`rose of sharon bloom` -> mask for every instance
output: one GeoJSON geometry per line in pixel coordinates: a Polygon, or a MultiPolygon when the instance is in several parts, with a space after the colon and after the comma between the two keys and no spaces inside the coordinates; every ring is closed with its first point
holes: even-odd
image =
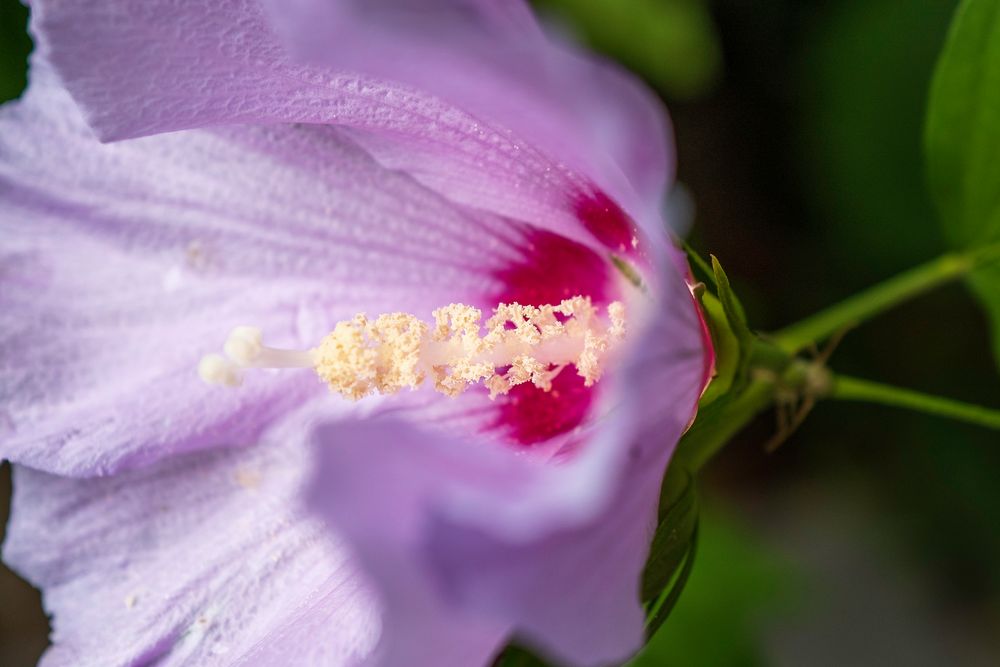
{"type": "MultiPolygon", "coordinates": [[[[711,366],[711,352],[680,261],[658,212],[669,175],[663,120],[652,98],[619,72],[547,42],[524,4],[489,0],[330,2],[40,0],[31,4],[37,46],[25,97],[0,109],[1,334],[0,456],[15,462],[13,511],[2,556],[41,590],[54,627],[44,665],[485,665],[515,635],[560,664],[598,665],[623,659],[641,645],[643,622],[637,586],[653,529],[659,482],[673,447],[691,420],[711,366]],[[309,368],[248,369],[280,347],[313,365],[324,337],[362,312],[410,323],[423,334],[406,352],[408,385],[395,392],[382,376],[354,390],[336,354],[316,367],[342,395],[332,394],[309,368]],[[477,350],[466,363],[488,363],[480,378],[460,382],[454,351],[432,335],[435,311],[459,303],[489,319],[501,305],[517,303],[519,322],[499,321],[493,337],[551,332],[552,348],[522,341],[477,350]],[[202,374],[239,387],[207,385],[198,378],[199,362],[246,326],[202,374]],[[563,309],[567,300],[593,307],[585,326],[563,309]],[[433,386],[451,380],[447,397],[433,386]]],[[[370,338],[344,358],[396,358],[370,338]]],[[[402,369],[376,362],[372,377],[402,369]]]]}

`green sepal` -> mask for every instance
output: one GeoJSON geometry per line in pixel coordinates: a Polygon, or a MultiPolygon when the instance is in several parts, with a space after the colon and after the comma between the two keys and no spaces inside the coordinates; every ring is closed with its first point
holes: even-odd
{"type": "Polygon", "coordinates": [[[688,243],[681,241],[695,279],[704,281],[705,285],[698,285],[694,292],[702,308],[702,312],[711,336],[715,355],[715,372],[699,403],[699,409],[703,409],[732,390],[741,388],[744,384],[755,336],[750,332],[742,306],[732,289],[727,276],[717,258],[711,255],[711,266],[688,243]]]}
{"type": "Polygon", "coordinates": [[[681,247],[685,253],[690,267],[695,278],[705,282],[710,285],[713,290],[717,291],[717,286],[714,272],[708,263],[687,241],[680,240],[681,247]]]}
{"type": "Polygon", "coordinates": [[[730,326],[740,345],[740,348],[748,354],[754,340],[754,335],[749,328],[744,309],[732,289],[727,275],[716,257],[711,255],[712,268],[716,280],[718,296],[730,326]]]}
{"type": "Polygon", "coordinates": [[[727,442],[756,415],[769,407],[772,403],[774,388],[771,382],[761,379],[750,380],[743,388],[734,389],[699,411],[697,418],[679,442],[673,458],[673,465],[685,465],[688,469],[697,471],[727,442]]]}
{"type": "Polygon", "coordinates": [[[699,402],[699,409],[704,408],[730,391],[740,365],[741,355],[740,344],[729,323],[720,300],[704,289],[698,296],[712,340],[715,353],[715,373],[699,402]]]}
{"type": "Polygon", "coordinates": [[[715,295],[703,288],[695,291],[711,335],[715,352],[715,374],[700,401],[697,419],[681,440],[674,455],[674,465],[682,465],[696,472],[714,453],[725,442],[754,415],[768,406],[772,392],[768,383],[752,382],[749,373],[751,360],[766,344],[749,329],[743,307],[733,290],[727,275],[716,257],[711,255],[711,266],[685,243],[683,247],[695,274],[700,274],[715,287],[715,295]]]}

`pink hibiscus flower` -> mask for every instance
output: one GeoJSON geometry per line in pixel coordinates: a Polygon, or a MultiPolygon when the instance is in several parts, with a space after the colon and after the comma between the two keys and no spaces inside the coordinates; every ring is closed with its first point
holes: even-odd
{"type": "MultiPolygon", "coordinates": [[[[653,527],[660,480],[676,441],[692,419],[711,366],[711,353],[685,271],[658,212],[670,176],[664,120],[654,100],[622,73],[548,42],[523,3],[482,0],[346,2],[40,1],[31,5],[37,48],[25,97],[0,109],[0,330],[1,456],[15,462],[13,511],[3,558],[42,590],[54,631],[44,665],[483,665],[514,635],[566,665],[596,665],[622,659],[641,646],[643,622],[637,588],[653,527]],[[545,315],[563,346],[549,358],[532,344],[520,350],[543,367],[516,381],[517,355],[496,353],[484,378],[503,378],[503,392],[472,382],[450,398],[430,386],[351,401],[329,393],[308,369],[244,372],[238,389],[205,385],[195,370],[236,325],[253,324],[277,347],[307,351],[355,313],[406,313],[430,323],[433,310],[458,302],[490,315],[499,305],[555,306],[572,297],[587,298],[596,310],[576,335],[567,313],[545,315]],[[626,309],[624,334],[599,350],[596,375],[586,376],[578,345],[615,327],[607,307],[626,309]]],[[[543,333],[541,319],[520,322],[543,333]]]]}

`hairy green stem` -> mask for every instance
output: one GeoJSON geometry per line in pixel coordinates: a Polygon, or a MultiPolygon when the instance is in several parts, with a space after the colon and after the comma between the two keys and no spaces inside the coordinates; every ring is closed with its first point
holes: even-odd
{"type": "Polygon", "coordinates": [[[722,398],[703,409],[689,431],[684,435],[679,443],[674,459],[689,470],[698,471],[740,431],[757,415],[772,405],[774,394],[774,381],[759,379],[752,381],[738,396],[722,398]]]}
{"type": "Polygon", "coordinates": [[[809,361],[797,359],[797,354],[806,347],[820,343],[842,331],[900,303],[967,274],[975,268],[1000,259],[1000,243],[969,252],[949,254],[907,271],[764,339],[755,339],[750,358],[750,381],[738,394],[722,397],[704,407],[695,422],[679,443],[675,458],[692,471],[700,470],[724,445],[756,416],[780,400],[779,393],[791,391],[817,398],[858,401],[894,406],[954,419],[990,428],[1000,429],[1000,411],[855,378],[831,375],[825,368],[825,360],[809,361]]]}
{"type": "Polygon", "coordinates": [[[790,354],[794,354],[811,345],[820,343],[844,329],[858,324],[890,308],[967,274],[976,267],[1000,258],[1000,243],[970,252],[947,254],[927,263],[904,272],[868,289],[854,295],[844,301],[777,332],[772,338],[776,345],[790,354]]]}
{"type": "Polygon", "coordinates": [[[1000,410],[984,407],[861,379],[837,375],[833,380],[831,390],[827,397],[833,399],[874,403],[912,410],[965,422],[988,428],[1000,430],[1000,410]]]}
{"type": "Polygon", "coordinates": [[[946,255],[893,277],[882,283],[854,295],[834,306],[813,315],[776,333],[772,339],[781,349],[793,354],[812,344],[822,342],[844,328],[856,325],[898,304],[960,277],[971,269],[972,263],[967,257],[960,255],[946,255]]]}

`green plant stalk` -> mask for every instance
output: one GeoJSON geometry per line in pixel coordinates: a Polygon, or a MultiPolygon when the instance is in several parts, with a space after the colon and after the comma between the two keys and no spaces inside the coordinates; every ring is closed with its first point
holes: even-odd
{"type": "Polygon", "coordinates": [[[946,254],[927,263],[904,272],[868,289],[854,295],[844,301],[777,332],[771,339],[777,346],[789,354],[794,354],[813,344],[822,342],[844,329],[858,324],[892,307],[966,275],[975,268],[1000,258],[1000,244],[994,244],[971,252],[946,254]]]}
{"type": "Polygon", "coordinates": [[[820,343],[845,328],[856,325],[898,304],[965,275],[971,268],[972,263],[966,256],[949,254],[904,272],[862,292],[857,293],[840,303],[796,323],[776,333],[772,339],[783,351],[794,354],[812,344],[820,343]]]}
{"type": "MultiPolygon", "coordinates": [[[[769,408],[779,399],[775,391],[780,387],[795,389],[809,378],[803,372],[808,362],[796,361],[796,354],[810,345],[819,343],[849,326],[865,320],[893,306],[967,274],[973,269],[1000,259],[1000,242],[970,252],[948,254],[897,276],[856,295],[837,305],[789,327],[766,339],[755,339],[752,349],[749,374],[753,379],[736,395],[721,398],[703,407],[696,422],[681,440],[674,458],[693,471],[699,470],[757,415],[769,408]]],[[[894,406],[954,419],[990,428],[999,428],[1000,411],[848,377],[835,376],[828,389],[816,394],[816,398],[860,401],[894,406]]]]}
{"type": "Polygon", "coordinates": [[[952,419],[992,429],[1000,430],[1000,410],[975,405],[870,381],[846,376],[837,375],[833,379],[831,390],[826,397],[831,399],[872,403],[907,409],[952,419]]]}
{"type": "Polygon", "coordinates": [[[675,464],[684,466],[690,471],[698,471],[740,431],[755,417],[773,404],[774,398],[774,381],[759,379],[753,381],[737,396],[731,400],[721,399],[703,409],[691,429],[682,437],[674,457],[675,464]]]}

